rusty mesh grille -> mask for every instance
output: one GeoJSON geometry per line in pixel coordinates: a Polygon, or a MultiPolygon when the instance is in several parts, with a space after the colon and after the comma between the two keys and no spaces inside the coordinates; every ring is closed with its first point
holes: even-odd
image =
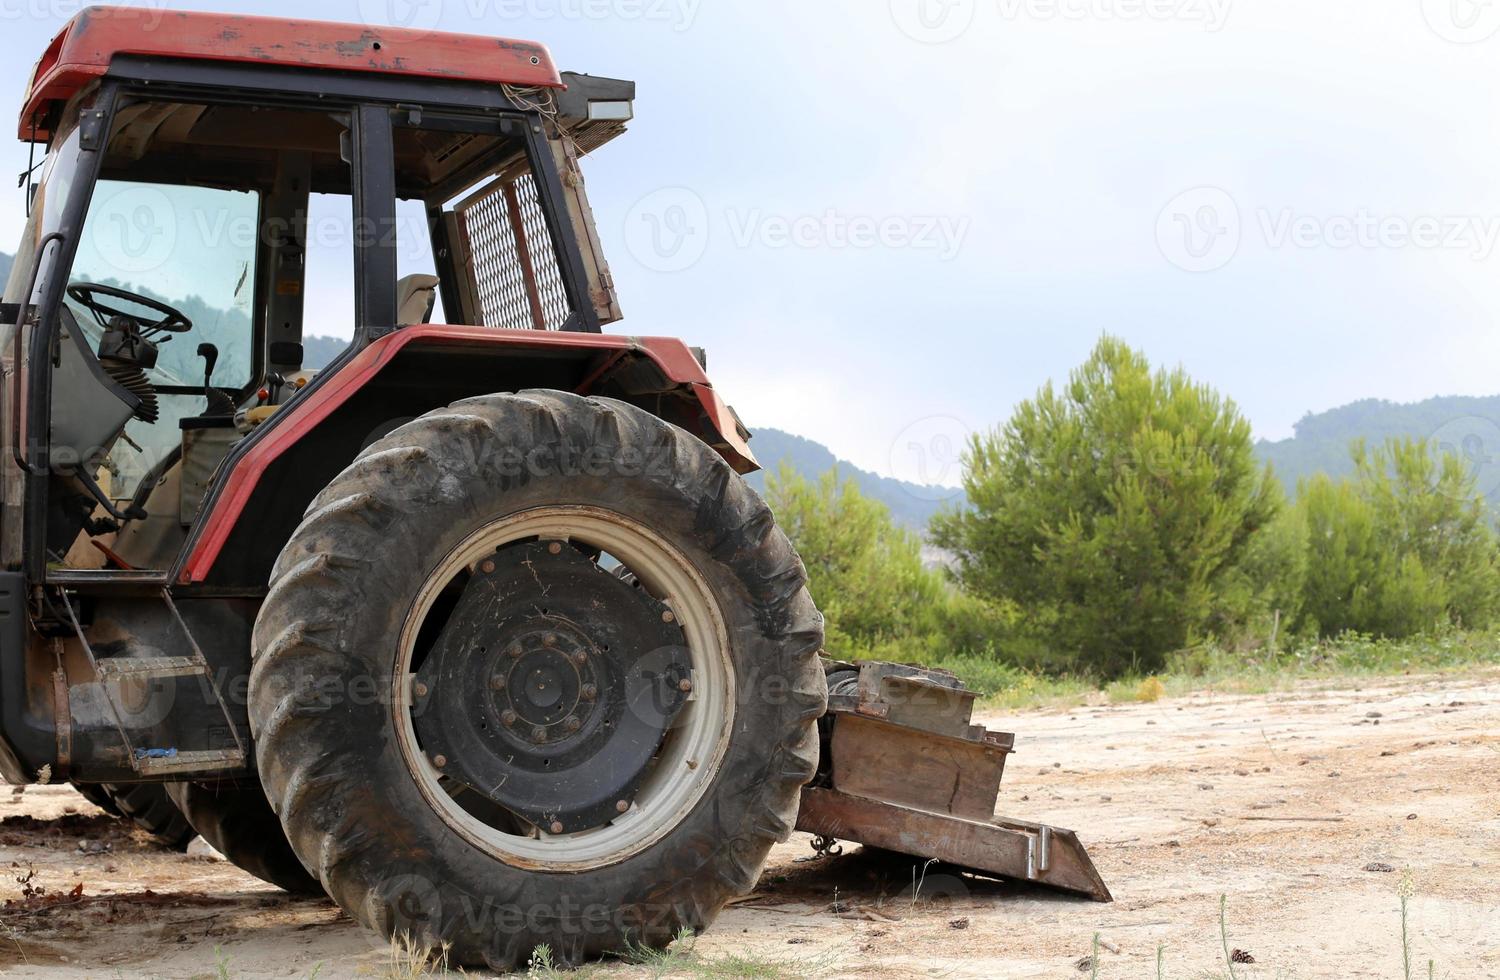
{"type": "Polygon", "coordinates": [[[533,177],[527,173],[513,179],[501,179],[455,210],[471,259],[479,325],[511,329],[561,330],[573,312],[533,177]]]}

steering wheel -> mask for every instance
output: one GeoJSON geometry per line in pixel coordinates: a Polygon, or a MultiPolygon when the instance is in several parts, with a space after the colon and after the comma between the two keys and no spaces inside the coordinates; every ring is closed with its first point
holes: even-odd
{"type": "Polygon", "coordinates": [[[67,295],[90,311],[102,327],[108,327],[110,321],[117,317],[123,317],[141,324],[142,333],[161,331],[179,333],[190,331],[193,326],[192,321],[181,311],[165,303],[117,287],[87,282],[74,282],[67,287],[67,295]],[[103,301],[100,297],[116,300],[122,300],[162,315],[160,319],[150,323],[142,323],[142,318],[138,314],[129,312],[103,301]]]}

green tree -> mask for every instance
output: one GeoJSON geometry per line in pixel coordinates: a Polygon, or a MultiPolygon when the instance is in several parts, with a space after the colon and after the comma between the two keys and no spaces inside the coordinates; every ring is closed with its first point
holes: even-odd
{"type": "Polygon", "coordinates": [[[1361,441],[1353,445],[1354,478],[1336,483],[1324,475],[1303,483],[1297,504],[1307,532],[1307,570],[1302,605],[1306,628],[1328,635],[1351,631],[1402,638],[1451,624],[1482,628],[1494,622],[1500,610],[1500,578],[1495,537],[1474,479],[1462,460],[1452,454],[1439,456],[1427,441],[1389,440],[1382,449],[1371,450],[1361,441]]]}
{"type": "Polygon", "coordinates": [[[931,609],[944,599],[945,585],[940,575],[923,567],[920,538],[895,524],[885,506],[862,495],[852,481],[839,483],[836,471],[827,472],[814,484],[784,464],[776,474],[768,475],[766,497],[780,525],[795,544],[808,571],[810,591],[826,619],[826,649],[837,656],[853,658],[921,632],[931,609]]]}
{"type": "Polygon", "coordinates": [[[1161,668],[1167,654],[1207,635],[1217,619],[1243,614],[1230,608],[1229,580],[1246,555],[1253,535],[1276,516],[1280,497],[1269,472],[1255,463],[1249,426],[1232,403],[1178,370],[1153,372],[1147,359],[1116,338],[1106,337],[1060,390],[1050,384],[1020,406],[1004,429],[973,438],[965,457],[969,507],[934,520],[934,542],[958,555],[958,578],[965,588],[984,597],[1013,601],[1049,640],[1060,667],[1092,669],[1106,675],[1161,668]]]}

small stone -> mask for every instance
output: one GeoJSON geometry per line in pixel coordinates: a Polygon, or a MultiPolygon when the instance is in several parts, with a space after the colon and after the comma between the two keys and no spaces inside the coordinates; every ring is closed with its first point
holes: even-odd
{"type": "Polygon", "coordinates": [[[1392,873],[1396,870],[1392,865],[1382,862],[1372,862],[1364,866],[1363,870],[1367,872],[1382,873],[1392,873]]]}
{"type": "Polygon", "coordinates": [[[1209,783],[1202,783],[1198,785],[1198,789],[1204,791],[1210,791],[1215,788],[1213,784],[1209,783]]]}
{"type": "Polygon", "coordinates": [[[1411,813],[1407,815],[1406,820],[1410,821],[1414,821],[1418,819],[1418,815],[1415,813],[1411,813]]]}
{"type": "Polygon", "coordinates": [[[187,857],[199,860],[216,861],[226,860],[222,854],[201,837],[195,837],[188,845],[186,852],[187,857]]]}
{"type": "Polygon", "coordinates": [[[1246,770],[1241,769],[1233,771],[1235,775],[1241,777],[1246,777],[1251,774],[1246,770]]]}
{"type": "Polygon", "coordinates": [[[967,917],[950,920],[947,927],[954,930],[967,930],[971,922],[967,917]]]}

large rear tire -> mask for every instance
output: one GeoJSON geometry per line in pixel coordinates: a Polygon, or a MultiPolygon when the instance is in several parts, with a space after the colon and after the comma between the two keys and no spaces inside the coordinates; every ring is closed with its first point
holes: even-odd
{"type": "Polygon", "coordinates": [[[168,794],[194,830],[234,865],[254,876],[294,894],[322,895],[322,888],[293,852],[259,782],[253,779],[214,782],[182,782],[168,785],[168,794]]]}
{"type": "MultiPolygon", "coordinates": [[[[826,684],[818,659],[823,623],[805,589],[805,569],[759,497],[704,443],[639,409],[619,402],[539,391],[472,399],[417,419],[374,443],[315,500],[277,563],[255,630],[249,709],[261,778],[294,849],[341,907],[374,931],[448,949],[451,962],[510,971],[547,943],[558,961],[574,963],[636,944],[663,947],[683,929],[703,930],[727,901],[753,888],[771,845],[791,834],[801,789],[817,769],[816,721],[826,708],[826,684]],[[421,720],[418,670],[447,638],[432,639],[460,595],[486,570],[515,561],[517,547],[526,567],[590,556],[614,584],[584,583],[615,603],[622,581],[638,582],[656,622],[678,624],[691,660],[690,696],[615,816],[519,817],[452,778],[462,762],[434,755],[430,727],[469,724],[455,712],[421,720]]],[[[627,655],[585,636],[571,656],[587,671],[627,655]]],[[[544,587],[534,594],[535,616],[550,622],[561,599],[544,587]]],[[[548,747],[569,738],[539,724],[523,731],[548,747]]],[[[461,655],[494,659],[501,654],[460,639],[461,655]]],[[[592,724],[587,705],[566,719],[567,732],[592,724]]],[[[482,703],[475,729],[500,738],[482,703]]],[[[533,651],[542,658],[558,643],[549,631],[533,651]]],[[[505,647],[525,664],[518,642],[505,647]]]]}

